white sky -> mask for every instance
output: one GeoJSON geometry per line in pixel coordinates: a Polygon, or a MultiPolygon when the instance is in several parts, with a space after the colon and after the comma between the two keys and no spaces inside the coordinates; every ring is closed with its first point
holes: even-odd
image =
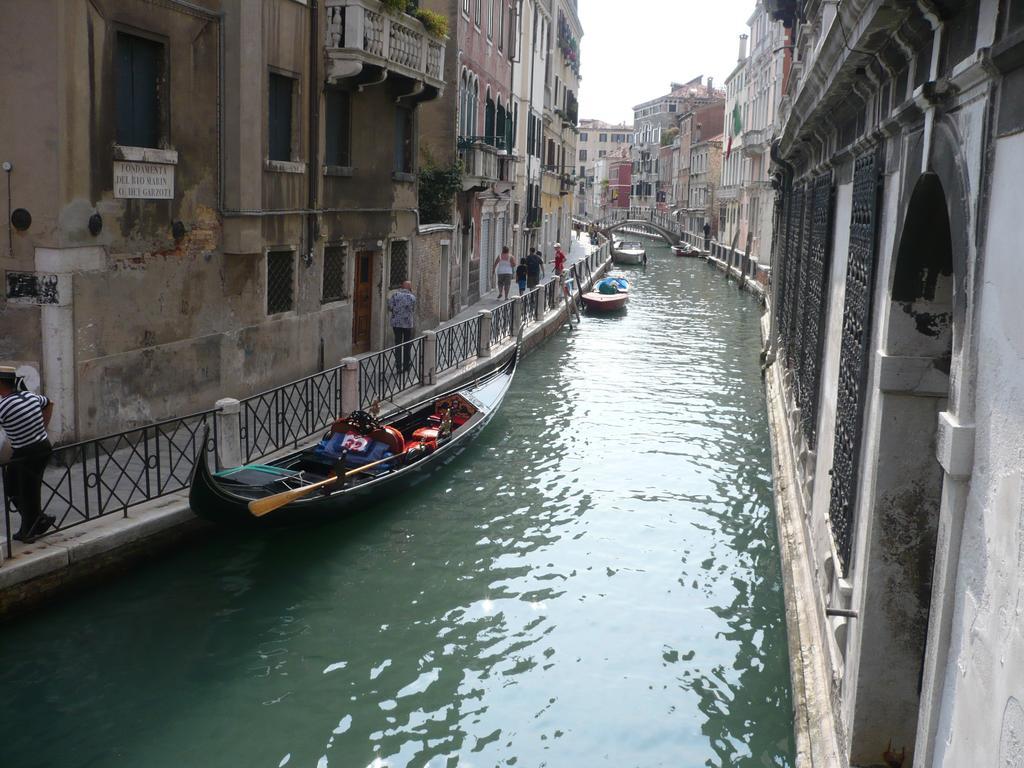
{"type": "Polygon", "coordinates": [[[716,87],[724,87],[724,80],[737,63],[739,35],[750,32],[746,22],[755,9],[755,0],[579,0],[578,12],[584,33],[581,42],[580,117],[614,122],[633,122],[632,106],[667,93],[671,82],[686,82],[701,74],[713,77],[716,87]]]}

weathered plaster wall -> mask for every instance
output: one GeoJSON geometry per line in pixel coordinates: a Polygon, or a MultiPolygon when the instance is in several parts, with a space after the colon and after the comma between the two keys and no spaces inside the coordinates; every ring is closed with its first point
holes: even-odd
{"type": "Polygon", "coordinates": [[[1024,679],[1024,640],[1021,616],[1024,605],[1024,493],[1021,468],[1024,457],[1024,384],[1019,373],[1024,365],[1024,325],[1020,321],[1017,281],[1022,195],[1019,182],[1024,174],[1024,135],[1019,134],[996,141],[986,232],[984,278],[978,291],[977,332],[983,335],[977,347],[977,425],[974,462],[961,545],[949,663],[943,676],[942,702],[935,740],[935,765],[1024,765],[1024,696],[1020,682],[1024,679]]]}

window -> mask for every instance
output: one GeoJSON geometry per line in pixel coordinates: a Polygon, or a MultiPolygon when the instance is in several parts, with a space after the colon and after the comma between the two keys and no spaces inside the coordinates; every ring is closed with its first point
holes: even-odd
{"type": "Polygon", "coordinates": [[[675,103],[671,103],[670,102],[668,111],[671,113],[675,113],[677,110],[677,104],[675,103]]]}
{"type": "Polygon", "coordinates": [[[588,140],[588,134],[584,132],[580,134],[580,141],[583,142],[587,142],[588,140]]]}
{"type": "Polygon", "coordinates": [[[267,254],[267,314],[271,315],[293,310],[294,274],[294,252],[289,251],[272,251],[267,254]]]}
{"type": "Polygon", "coordinates": [[[505,24],[505,15],[501,5],[499,2],[496,12],[498,23],[497,39],[499,50],[502,50],[504,46],[505,24]]]}
{"type": "Polygon", "coordinates": [[[579,176],[581,177],[585,177],[586,175],[586,171],[585,166],[580,165],[579,170],[579,176]]]}
{"type": "Polygon", "coordinates": [[[463,0],[463,13],[468,17],[469,17],[471,9],[470,10],[471,0],[463,0]]]}
{"type": "Polygon", "coordinates": [[[394,171],[409,174],[414,173],[413,142],[414,129],[413,122],[413,110],[402,107],[397,107],[395,115],[394,171]]]}
{"type": "Polygon", "coordinates": [[[580,150],[579,151],[579,160],[584,162],[587,161],[587,151],[586,149],[582,149],[580,150]]]}
{"type": "Polygon", "coordinates": [[[322,285],[322,303],[337,301],[347,298],[346,281],[346,260],[347,250],[345,246],[329,246],[324,249],[324,255],[322,285]]]}
{"type": "Polygon", "coordinates": [[[517,43],[518,43],[516,11],[511,7],[508,12],[508,55],[510,59],[514,59],[517,53],[517,43]]]}
{"type": "Polygon", "coordinates": [[[607,153],[605,150],[600,150],[599,153],[598,157],[601,158],[606,157],[607,153]]]}
{"type": "Polygon", "coordinates": [[[405,281],[409,279],[409,264],[408,241],[401,240],[391,241],[390,248],[389,289],[399,289],[405,281]]]}
{"type": "Polygon", "coordinates": [[[487,36],[489,40],[493,39],[494,25],[494,6],[497,0],[486,0],[488,6],[487,11],[487,36]]]}
{"type": "Polygon", "coordinates": [[[275,73],[269,74],[269,159],[275,161],[292,161],[292,124],[293,92],[294,80],[289,77],[275,73]]]}
{"type": "Polygon", "coordinates": [[[475,25],[479,28],[481,24],[482,14],[482,4],[483,0],[475,0],[475,25]]]}
{"type": "Polygon", "coordinates": [[[326,111],[325,118],[326,148],[325,161],[328,166],[351,166],[350,142],[351,136],[351,107],[350,94],[346,91],[335,89],[327,89],[326,94],[326,111]]]}
{"type": "Polygon", "coordinates": [[[117,113],[116,142],[123,146],[159,148],[163,122],[161,114],[161,89],[164,67],[164,45],[154,41],[119,32],[117,36],[117,95],[117,113]]]}
{"type": "Polygon", "coordinates": [[[609,136],[605,133],[600,133],[598,141],[601,143],[606,143],[608,140],[607,136],[609,136]]]}

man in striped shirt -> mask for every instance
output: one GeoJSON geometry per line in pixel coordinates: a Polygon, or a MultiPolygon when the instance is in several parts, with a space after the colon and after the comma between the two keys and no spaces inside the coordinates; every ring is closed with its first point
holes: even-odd
{"type": "Polygon", "coordinates": [[[22,525],[13,538],[25,541],[32,541],[46,531],[54,522],[54,517],[42,514],[40,494],[44,470],[53,451],[46,430],[52,415],[53,404],[45,397],[18,388],[16,369],[0,365],[0,424],[13,448],[12,460],[5,468],[5,486],[20,515],[22,525]]]}

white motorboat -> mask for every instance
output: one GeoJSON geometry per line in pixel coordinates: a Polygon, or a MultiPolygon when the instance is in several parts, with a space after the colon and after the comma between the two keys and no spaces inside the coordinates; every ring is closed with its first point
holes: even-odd
{"type": "Polygon", "coordinates": [[[613,259],[616,263],[631,264],[642,264],[646,259],[646,252],[642,244],[636,241],[623,241],[617,245],[613,250],[613,259]]]}

